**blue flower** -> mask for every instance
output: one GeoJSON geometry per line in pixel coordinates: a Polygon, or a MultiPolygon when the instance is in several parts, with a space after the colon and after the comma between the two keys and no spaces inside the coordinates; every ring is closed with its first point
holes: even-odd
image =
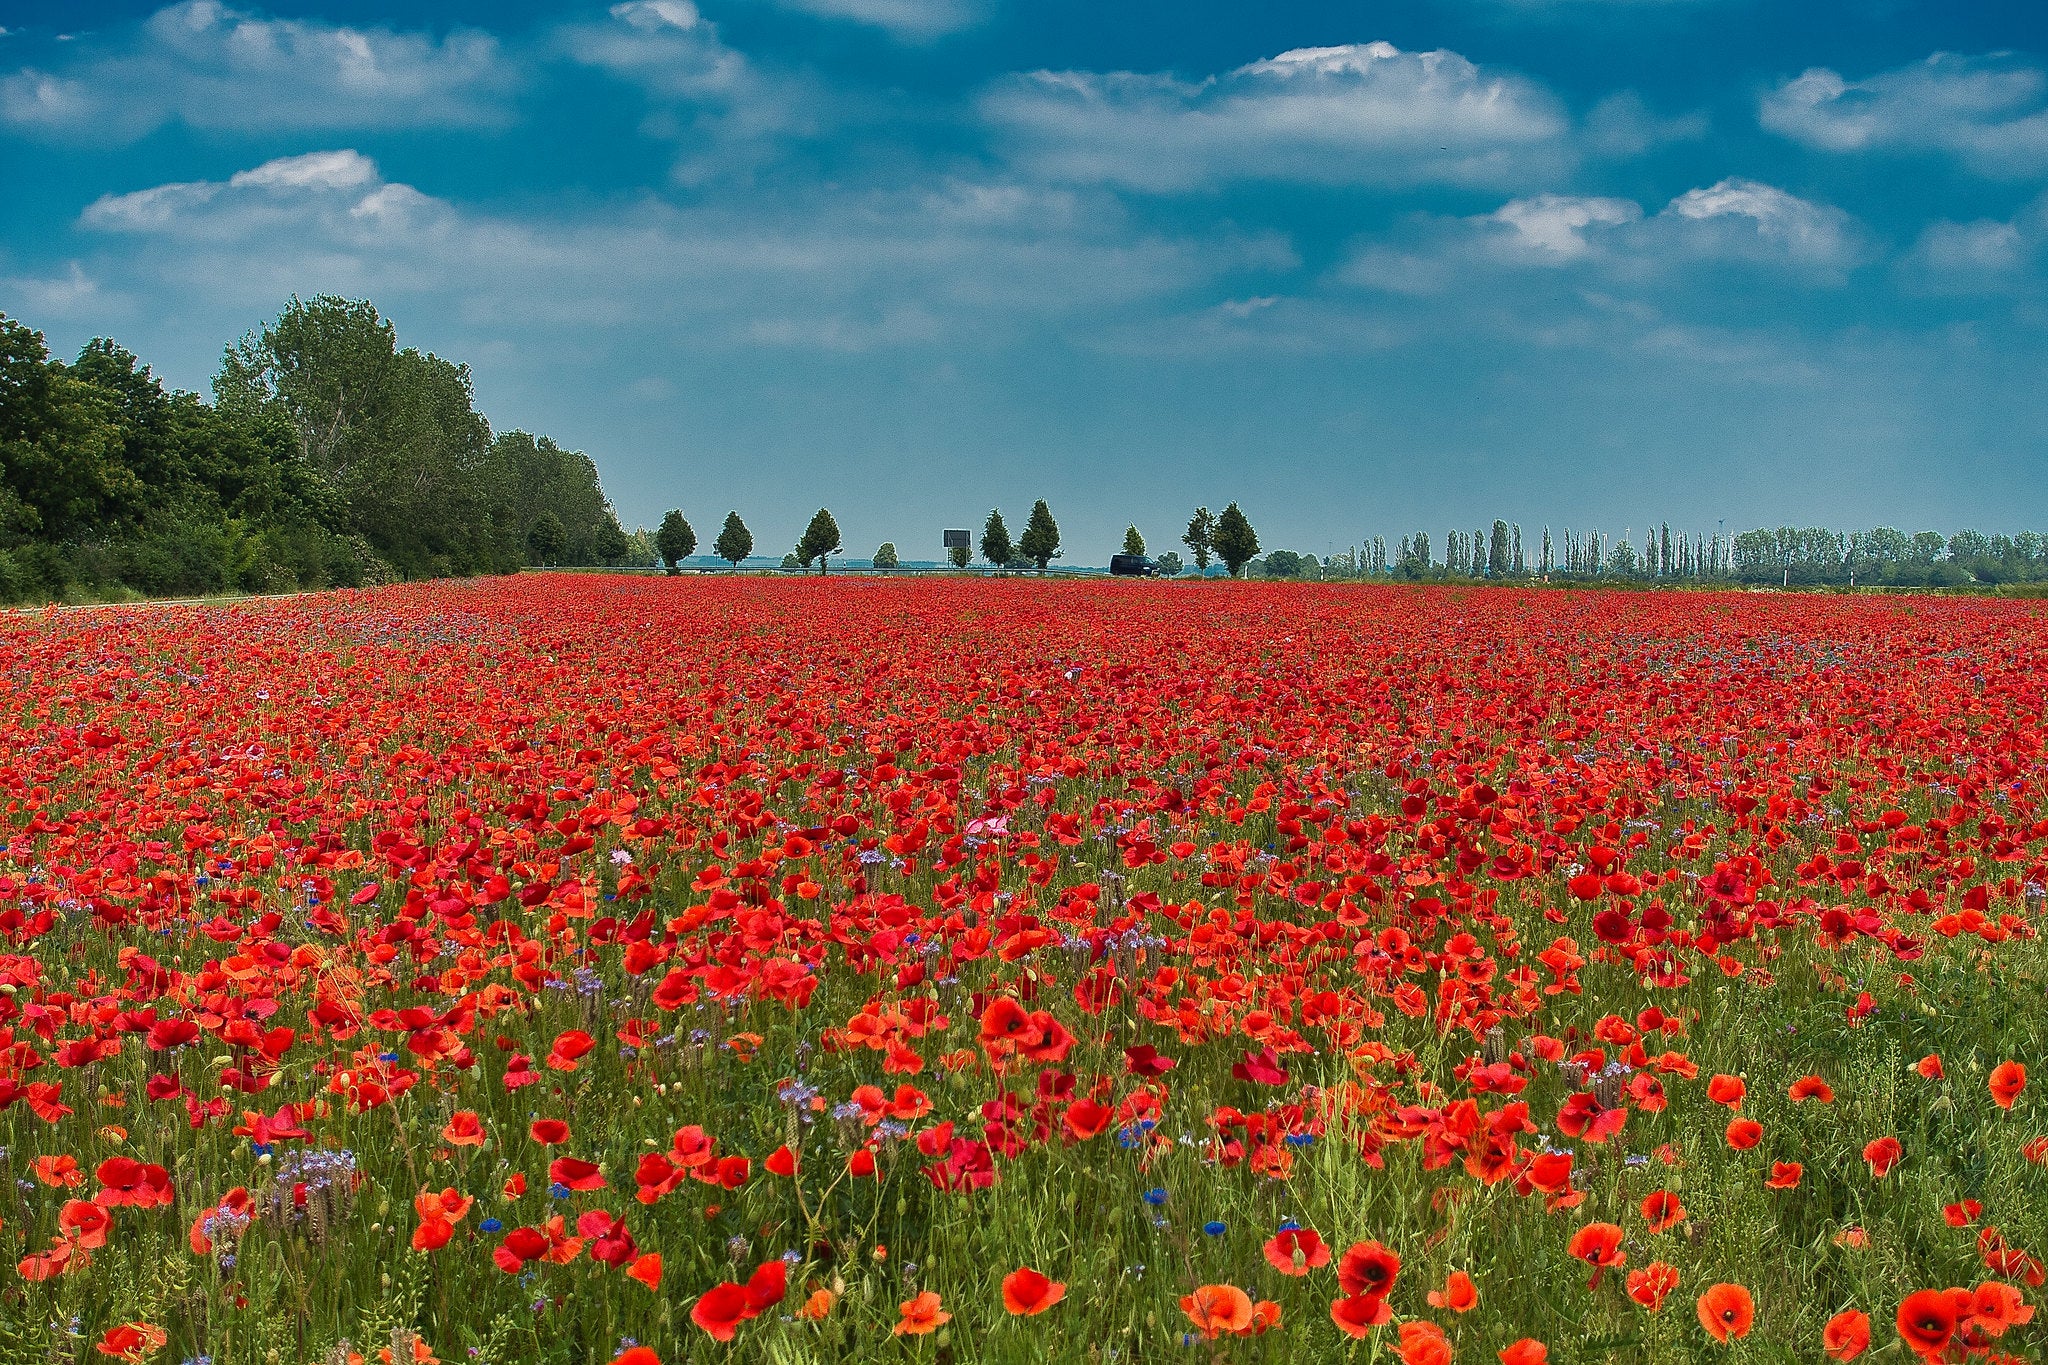
{"type": "Polygon", "coordinates": [[[559,1183],[552,1183],[549,1187],[548,1193],[553,1199],[564,1199],[569,1198],[572,1192],[566,1185],[559,1183]]]}
{"type": "Polygon", "coordinates": [[[483,1232],[494,1233],[501,1231],[504,1225],[501,1220],[495,1217],[489,1217],[482,1220],[480,1227],[483,1232]]]}
{"type": "Polygon", "coordinates": [[[1315,1140],[1314,1135],[1309,1133],[1290,1133],[1284,1139],[1287,1144],[1294,1146],[1306,1146],[1312,1144],[1315,1140]]]}
{"type": "Polygon", "coordinates": [[[272,1154],[273,1148],[272,1144],[256,1142],[252,1142],[252,1148],[255,1155],[262,1156],[267,1156],[272,1154]]]}
{"type": "Polygon", "coordinates": [[[1282,1219],[1279,1228],[1281,1232],[1299,1230],[1300,1224],[1292,1218],[1282,1219]]]}
{"type": "Polygon", "coordinates": [[[1142,1197],[1147,1204],[1155,1206],[1163,1205],[1167,1198],[1167,1191],[1163,1188],[1155,1188],[1145,1192],[1142,1197]]]}
{"type": "Polygon", "coordinates": [[[1208,1236],[1217,1237],[1223,1235],[1227,1230],[1227,1224],[1219,1220],[1212,1220],[1203,1224],[1203,1230],[1208,1236]]]}

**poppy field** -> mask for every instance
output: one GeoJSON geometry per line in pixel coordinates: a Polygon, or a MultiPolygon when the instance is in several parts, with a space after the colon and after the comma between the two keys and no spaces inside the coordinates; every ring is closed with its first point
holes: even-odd
{"type": "Polygon", "coordinates": [[[2009,1361],[2038,1359],[2048,1237],[2048,1114],[2037,1079],[2047,1030],[2048,606],[2024,601],[1481,589],[963,580],[538,578],[374,589],[214,608],[127,608],[0,617],[0,1116],[1,1362],[324,1362],[1268,1362],[2009,1361]]]}

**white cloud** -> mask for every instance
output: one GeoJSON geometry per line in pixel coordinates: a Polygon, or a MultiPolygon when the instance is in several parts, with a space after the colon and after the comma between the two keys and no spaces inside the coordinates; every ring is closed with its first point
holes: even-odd
{"type": "Polygon", "coordinates": [[[59,71],[23,68],[0,78],[0,124],[18,132],[96,141],[131,141],[170,121],[210,130],[374,128],[491,123],[500,119],[513,78],[493,37],[463,30],[438,38],[424,33],[341,26],[313,20],[269,19],[231,9],[215,0],[182,0],[118,38],[81,41],[59,71]]]}
{"type": "Polygon", "coordinates": [[[826,18],[847,20],[882,28],[901,40],[917,42],[928,41],[976,25],[986,16],[985,0],[776,0],[785,7],[826,18]]]}
{"type": "Polygon", "coordinates": [[[54,277],[0,277],[0,311],[43,320],[71,321],[94,318],[105,313],[110,301],[96,281],[87,275],[79,262],[71,261],[61,275],[54,277]]]}
{"type": "Polygon", "coordinates": [[[1586,228],[1616,226],[1637,221],[1643,216],[1638,204],[1625,199],[1576,197],[1548,194],[1509,202],[1491,216],[1512,230],[1518,244],[1539,256],[1547,255],[1563,261],[1588,255],[1592,248],[1585,235],[1586,228]]]}
{"type": "Polygon", "coordinates": [[[1840,209],[1803,199],[1775,187],[1740,178],[1728,178],[1709,188],[1691,190],[1675,198],[1660,217],[1680,219],[1705,229],[1705,235],[1692,241],[1693,249],[1703,254],[1730,256],[1836,270],[1853,263],[1860,250],[1851,218],[1840,209]]]}
{"type": "Polygon", "coordinates": [[[641,132],[679,147],[674,177],[679,183],[695,185],[736,172],[750,171],[773,157],[786,141],[815,131],[813,112],[821,101],[811,84],[802,78],[764,72],[722,41],[715,25],[704,19],[691,0],[626,0],[609,8],[609,20],[577,21],[560,26],[552,36],[557,51],[571,61],[604,72],[643,90],[651,108],[641,132]]]}
{"type": "Polygon", "coordinates": [[[1899,267],[1900,280],[1914,292],[1937,294],[2039,294],[2042,281],[2036,266],[2048,252],[2048,196],[2041,196],[2010,220],[1938,221],[1927,226],[1899,267]]]}
{"type": "Polygon", "coordinates": [[[1813,68],[1765,95],[1759,115],[1763,126],[1810,147],[1841,153],[1887,150],[1939,151],[1954,154],[1979,173],[1995,176],[2024,176],[2048,168],[2048,77],[2038,68],[2010,55],[1975,57],[1938,53],[1921,62],[1854,82],[1827,68],[1813,68]]]}
{"type": "Polygon", "coordinates": [[[919,345],[958,334],[992,335],[1007,327],[1054,323],[1184,291],[1246,268],[1292,267],[1286,244],[1261,237],[1173,238],[1140,230],[1106,194],[964,180],[910,192],[805,193],[795,201],[686,210],[652,200],[574,219],[523,220],[472,212],[380,175],[373,162],[349,150],[272,161],[222,181],[170,184],[104,198],[85,211],[84,228],[126,240],[118,265],[158,287],[261,312],[292,294],[331,292],[375,298],[389,308],[422,296],[474,326],[520,328],[536,324],[652,331],[675,345],[705,349],[770,346],[855,351],[919,345]]]}
{"type": "Polygon", "coordinates": [[[1156,74],[1045,71],[1006,79],[984,95],[981,107],[1018,161],[1041,174],[1066,181],[1114,183],[1152,191],[1180,190],[1240,179],[1274,179],[1329,183],[1415,184],[1429,182],[1476,184],[1518,181],[1564,162],[1569,119],[1546,89],[1519,76],[1483,70],[1453,51],[1411,53],[1378,43],[1296,50],[1196,83],[1156,74]]]}
{"type": "Polygon", "coordinates": [[[1359,244],[1337,274],[1342,282],[1393,294],[1416,295],[1443,293],[1455,288],[1490,289],[1504,271],[1591,271],[1611,289],[1643,287],[1665,292],[1683,288],[1692,272],[1721,263],[1782,269],[1816,284],[1837,284],[1865,254],[1862,232],[1846,213],[1758,182],[1731,179],[1680,195],[1654,216],[1629,199],[1546,194],[1511,200],[1492,213],[1460,218],[1417,215],[1388,238],[1359,244]]]}

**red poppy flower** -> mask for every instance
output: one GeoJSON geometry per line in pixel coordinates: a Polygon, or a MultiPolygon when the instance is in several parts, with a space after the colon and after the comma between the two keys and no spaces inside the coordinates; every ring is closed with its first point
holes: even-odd
{"type": "Polygon", "coordinates": [[[1896,1316],[1897,1331],[1908,1348],[1925,1358],[1931,1359],[1944,1351],[1956,1331],[1957,1315],[1948,1293],[1938,1290],[1920,1290],[1908,1296],[1899,1306],[1896,1316]]]}
{"type": "Polygon", "coordinates": [[[1754,1304],[1751,1294],[1744,1286],[1728,1283],[1720,1283],[1711,1286],[1699,1296],[1696,1306],[1698,1318],[1703,1328],[1717,1341],[1723,1343],[1746,1336],[1751,1329],[1754,1317],[1754,1304]]]}
{"type": "Polygon", "coordinates": [[[893,1335],[928,1335],[950,1320],[953,1315],[941,1309],[941,1298],[936,1292],[925,1291],[899,1305],[900,1320],[893,1327],[893,1335]]]}
{"type": "Polygon", "coordinates": [[[550,1183],[561,1185],[573,1191],[590,1191],[605,1188],[607,1183],[598,1164],[574,1157],[562,1157],[551,1161],[549,1168],[550,1183]]]}
{"type": "Polygon", "coordinates": [[[1796,1080],[1789,1088],[1789,1098],[1794,1102],[1814,1101],[1823,1104],[1832,1103],[1835,1097],[1832,1087],[1819,1076],[1809,1075],[1796,1080]]]}
{"type": "Polygon", "coordinates": [[[1640,1210],[1652,1233],[1661,1233],[1685,1220],[1688,1215],[1682,1203],[1675,1194],[1660,1190],[1645,1197],[1641,1203],[1640,1210]]]}
{"type": "Polygon", "coordinates": [[[1659,1311],[1668,1295],[1677,1288],[1681,1278],[1675,1267],[1660,1261],[1656,1261],[1628,1274],[1625,1286],[1630,1299],[1651,1312],[1659,1311]]]}
{"type": "Polygon", "coordinates": [[[1021,1267],[1004,1277],[1001,1288],[1005,1310],[1016,1316],[1032,1316],[1042,1313],[1063,1300],[1066,1287],[1064,1283],[1051,1280],[1030,1267],[1021,1267]]]}
{"type": "Polygon", "coordinates": [[[1871,1323],[1867,1314],[1851,1309],[1835,1314],[1824,1327],[1822,1341],[1824,1351],[1832,1359],[1845,1362],[1856,1359],[1869,1347],[1871,1339],[1871,1323]]]}
{"type": "Polygon", "coordinates": [[[1254,1305],[1252,1299],[1242,1290],[1231,1285],[1212,1284],[1202,1286],[1180,1300],[1180,1306],[1189,1320],[1205,1339],[1213,1340],[1220,1335],[1246,1332],[1252,1325],[1254,1305]]]}
{"type": "Polygon", "coordinates": [[[1903,1148],[1897,1137],[1887,1135],[1873,1140],[1864,1146],[1863,1155],[1873,1178],[1883,1179],[1890,1172],[1902,1156],[1903,1148]]]}
{"type": "Polygon", "coordinates": [[[1430,1290],[1426,1297],[1431,1307],[1446,1308],[1460,1314],[1468,1312],[1478,1305],[1478,1296],[1476,1286],[1468,1273],[1459,1269],[1450,1273],[1442,1291],[1430,1290]]]}
{"type": "Polygon", "coordinates": [[[457,1110],[441,1131],[441,1138],[452,1146],[481,1146],[485,1140],[485,1134],[478,1116],[473,1110],[457,1110]]]}
{"type": "Polygon", "coordinates": [[[535,1119],[529,1126],[529,1136],[535,1142],[544,1145],[558,1145],[567,1141],[570,1135],[568,1124],[562,1119],[535,1119]]]}
{"type": "Polygon", "coordinates": [[[1768,1189],[1787,1190],[1797,1188],[1803,1177],[1803,1164],[1796,1162],[1774,1161],[1772,1175],[1763,1182],[1768,1189]]]}
{"type": "Polygon", "coordinates": [[[1624,1234],[1620,1226],[1610,1223],[1596,1222],[1585,1225],[1575,1232],[1568,1246],[1568,1254],[1591,1265],[1595,1269],[1588,1288],[1597,1288],[1606,1270],[1625,1264],[1627,1257],[1620,1247],[1624,1234]]]}
{"type": "Polygon", "coordinates": [[[735,1283],[719,1283],[699,1297],[689,1313],[691,1321],[718,1342],[731,1342],[740,1324],[753,1316],[744,1287],[735,1283]]]}
{"type": "Polygon", "coordinates": [[[109,1329],[95,1344],[95,1349],[100,1353],[120,1360],[138,1362],[168,1343],[168,1334],[164,1329],[146,1322],[129,1322],[109,1329]]]}
{"type": "Polygon", "coordinates": [[[1399,1256],[1377,1241],[1355,1243],[1345,1251],[1339,1261],[1338,1272],[1340,1286],[1346,1296],[1368,1295],[1384,1298],[1390,1293],[1399,1275],[1401,1264],[1399,1256]]]}
{"type": "Polygon", "coordinates": [[[1283,1275],[1304,1276],[1311,1270],[1327,1264],[1331,1258],[1330,1249],[1313,1229],[1297,1228],[1283,1230],[1264,1244],[1264,1254],[1269,1263],[1283,1275]]]}
{"type": "Polygon", "coordinates": [[[1547,1345],[1531,1338],[1523,1338],[1497,1352],[1501,1365],[1546,1365],[1549,1359],[1547,1345]]]}
{"type": "Polygon", "coordinates": [[[1727,1125],[1724,1136],[1727,1144],[1732,1150],[1743,1151],[1753,1149],[1763,1138],[1762,1124],[1750,1118],[1735,1118],[1727,1125]]]}
{"type": "Polygon", "coordinates": [[[1989,1089],[1994,1101],[2001,1109],[2010,1110],[2026,1086],[2027,1074],[2025,1066],[2015,1061],[2004,1061],[1993,1069],[1988,1080],[1989,1089]]]}
{"type": "Polygon", "coordinates": [[[1710,1079],[1708,1087],[1708,1097],[1714,1103],[1739,1110],[1746,1096],[1746,1084],[1741,1077],[1725,1074],[1717,1074],[1710,1079]]]}
{"type": "Polygon", "coordinates": [[[1355,1339],[1362,1339],[1375,1327],[1382,1326],[1391,1321],[1392,1311],[1383,1295],[1354,1294],[1336,1299],[1331,1303],[1330,1314],[1333,1322],[1344,1332],[1355,1339]]]}

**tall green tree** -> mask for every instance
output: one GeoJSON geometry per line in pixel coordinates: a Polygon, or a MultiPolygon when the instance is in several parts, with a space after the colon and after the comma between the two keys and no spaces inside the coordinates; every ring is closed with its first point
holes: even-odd
{"type": "Polygon", "coordinates": [[[1145,542],[1144,538],[1135,525],[1128,525],[1126,531],[1123,544],[1122,554],[1141,556],[1145,555],[1145,542]]]}
{"type": "Polygon", "coordinates": [[[813,560],[817,560],[821,575],[827,573],[827,556],[840,551],[841,535],[836,522],[828,510],[821,508],[814,516],[798,541],[795,552],[801,566],[807,569],[813,560]]]}
{"type": "Polygon", "coordinates": [[[1045,573],[1051,559],[1061,555],[1059,530],[1045,500],[1040,499],[1035,502],[1017,546],[1023,557],[1035,565],[1040,573],[1045,573]]]}
{"type": "Polygon", "coordinates": [[[1006,566],[1011,560],[1013,553],[1013,544],[999,509],[990,511],[980,542],[981,553],[988,562],[998,568],[1006,566]]]}
{"type": "Polygon", "coordinates": [[[527,546],[535,563],[544,566],[559,564],[568,546],[567,536],[559,517],[553,511],[543,511],[535,519],[527,533],[527,546]]]}
{"type": "Polygon", "coordinates": [[[1215,551],[1216,517],[1205,507],[1198,507],[1192,517],[1183,540],[1193,555],[1198,572],[1206,572],[1215,551]]]}
{"type": "Polygon", "coordinates": [[[1255,530],[1238,505],[1233,500],[1216,520],[1213,543],[1214,552],[1226,565],[1233,577],[1237,576],[1245,565],[1258,555],[1260,547],[1255,530]]]}
{"type": "Polygon", "coordinates": [[[664,516],[656,532],[655,543],[658,554],[671,575],[677,573],[682,560],[694,553],[698,541],[693,528],[678,509],[670,509],[664,516]]]}
{"type": "Polygon", "coordinates": [[[754,543],[752,535],[736,511],[729,511],[722,528],[713,545],[713,553],[719,558],[730,563],[736,569],[752,552],[754,543]]]}
{"type": "Polygon", "coordinates": [[[958,569],[967,569],[971,559],[971,551],[969,547],[964,545],[955,545],[948,548],[948,560],[958,569]]]}
{"type": "Polygon", "coordinates": [[[876,569],[897,569],[900,563],[897,549],[892,542],[884,542],[875,552],[871,562],[876,569]]]}
{"type": "Polygon", "coordinates": [[[1509,526],[1505,520],[1495,519],[1491,529],[1488,575],[1495,577],[1505,577],[1510,571],[1512,551],[1509,526]]]}

